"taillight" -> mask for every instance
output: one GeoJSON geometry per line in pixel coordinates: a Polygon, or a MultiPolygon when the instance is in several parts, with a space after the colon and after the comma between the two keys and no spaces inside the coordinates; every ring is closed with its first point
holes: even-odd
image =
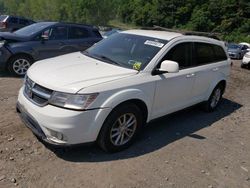
{"type": "Polygon", "coordinates": [[[3,28],[7,28],[7,22],[0,22],[0,27],[3,28]]]}

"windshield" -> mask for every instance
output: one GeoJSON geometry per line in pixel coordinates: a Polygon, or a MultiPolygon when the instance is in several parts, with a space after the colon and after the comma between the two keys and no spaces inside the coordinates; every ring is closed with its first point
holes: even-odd
{"type": "Polygon", "coordinates": [[[161,49],[168,41],[160,39],[137,35],[121,33],[117,33],[108,38],[103,40],[90,48],[86,50],[85,54],[94,58],[102,60],[102,61],[137,70],[143,70],[152,59],[161,49]]]}
{"type": "Polygon", "coordinates": [[[0,21],[4,21],[5,20],[7,16],[0,15],[0,21]]]}
{"type": "Polygon", "coordinates": [[[32,36],[32,35],[41,31],[45,28],[53,24],[51,23],[46,23],[42,22],[40,23],[36,23],[20,29],[14,32],[15,34],[23,36],[32,36]]]}
{"type": "Polygon", "coordinates": [[[233,44],[229,44],[228,48],[231,49],[239,49],[241,47],[239,45],[233,44]]]}

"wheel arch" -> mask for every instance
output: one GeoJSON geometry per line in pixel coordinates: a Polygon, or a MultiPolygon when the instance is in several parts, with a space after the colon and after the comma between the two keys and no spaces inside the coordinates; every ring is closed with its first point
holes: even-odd
{"type": "Polygon", "coordinates": [[[8,67],[11,60],[12,59],[18,56],[26,56],[32,60],[33,63],[35,61],[32,55],[29,54],[24,52],[18,52],[20,53],[16,53],[12,55],[11,55],[7,61],[6,66],[5,64],[6,68],[8,67]]]}
{"type": "Polygon", "coordinates": [[[208,95],[206,96],[206,100],[208,100],[214,89],[216,87],[219,85],[221,85],[223,88],[223,95],[224,93],[226,88],[227,82],[227,80],[223,78],[219,79],[213,82],[211,85],[209,89],[208,95]]]}

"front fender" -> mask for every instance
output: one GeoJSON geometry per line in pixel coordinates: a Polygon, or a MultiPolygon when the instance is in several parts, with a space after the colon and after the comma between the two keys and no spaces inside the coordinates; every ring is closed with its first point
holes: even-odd
{"type": "Polygon", "coordinates": [[[107,98],[101,105],[102,108],[114,108],[120,104],[127,101],[132,100],[139,100],[145,103],[145,106],[146,104],[148,110],[148,114],[150,114],[150,112],[152,104],[153,99],[153,95],[151,96],[147,95],[146,93],[139,89],[124,89],[126,90],[118,91],[116,92],[107,98]]]}

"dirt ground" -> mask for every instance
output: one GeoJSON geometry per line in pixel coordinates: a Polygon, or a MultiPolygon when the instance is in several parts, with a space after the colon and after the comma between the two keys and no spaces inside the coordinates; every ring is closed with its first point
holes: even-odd
{"type": "Polygon", "coordinates": [[[235,61],[232,69],[231,76],[222,104],[214,113],[206,113],[195,107],[173,114],[151,123],[144,129],[143,133],[134,145],[125,151],[114,154],[108,154],[102,151],[96,146],[84,146],[59,150],[45,147],[20,120],[15,110],[18,90],[22,84],[22,80],[8,76],[4,73],[0,73],[0,187],[32,187],[47,187],[81,187],[94,188],[98,187],[109,188],[150,187],[154,188],[161,187],[234,188],[250,188],[250,182],[250,70],[240,69],[240,61],[235,61]]]}

